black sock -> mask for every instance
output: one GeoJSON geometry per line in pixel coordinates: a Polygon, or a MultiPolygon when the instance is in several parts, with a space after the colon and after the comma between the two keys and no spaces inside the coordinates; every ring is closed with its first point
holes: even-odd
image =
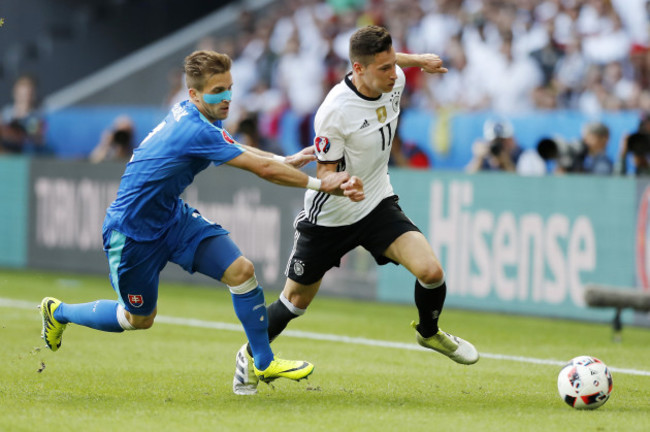
{"type": "MultiPolygon", "coordinates": [[[[286,327],[291,320],[299,316],[289,310],[280,299],[278,299],[267,307],[269,341],[272,342],[286,327]]],[[[247,352],[252,356],[251,347],[247,343],[247,352]]]]}
{"type": "Polygon", "coordinates": [[[446,295],[446,282],[436,288],[429,289],[422,286],[416,278],[415,289],[415,303],[418,310],[420,322],[416,328],[422,337],[427,338],[432,336],[438,332],[438,320],[439,316],[442,311],[446,295]]]}

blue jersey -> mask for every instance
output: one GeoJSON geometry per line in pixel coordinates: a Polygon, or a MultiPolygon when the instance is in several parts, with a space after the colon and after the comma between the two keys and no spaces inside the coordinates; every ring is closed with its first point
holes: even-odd
{"type": "Polygon", "coordinates": [[[115,230],[137,241],[150,241],[159,238],[167,228],[180,218],[180,210],[183,204],[179,196],[193,180],[196,175],[212,163],[218,165],[228,162],[239,155],[244,151],[222,127],[221,120],[211,124],[189,100],[174,106],[166,117],[142,142],[134,151],[133,156],[127,165],[121,180],[116,200],[108,207],[103,230],[115,230]]]}

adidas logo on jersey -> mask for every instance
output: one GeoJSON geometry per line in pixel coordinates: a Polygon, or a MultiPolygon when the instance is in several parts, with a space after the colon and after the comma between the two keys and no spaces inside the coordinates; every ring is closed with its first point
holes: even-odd
{"type": "Polygon", "coordinates": [[[359,128],[362,129],[370,126],[370,124],[367,119],[365,119],[361,127],[359,128]]]}

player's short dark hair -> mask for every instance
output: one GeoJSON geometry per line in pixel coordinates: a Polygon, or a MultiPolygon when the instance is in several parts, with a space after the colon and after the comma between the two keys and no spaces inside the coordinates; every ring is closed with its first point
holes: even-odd
{"type": "Polygon", "coordinates": [[[392,38],[389,32],[384,28],[379,26],[371,25],[359,29],[350,37],[349,52],[350,61],[353,63],[357,62],[365,66],[373,62],[375,54],[389,51],[392,46],[392,38]]]}
{"type": "Polygon", "coordinates": [[[230,58],[227,54],[223,54],[213,51],[202,50],[200,51],[195,51],[185,58],[184,66],[187,88],[193,88],[202,91],[206,81],[213,75],[224,73],[230,70],[232,62],[230,58]]]}

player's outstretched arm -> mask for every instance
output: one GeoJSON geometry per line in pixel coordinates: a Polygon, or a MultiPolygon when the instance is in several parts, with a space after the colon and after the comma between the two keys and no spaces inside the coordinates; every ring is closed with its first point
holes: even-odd
{"type": "Polygon", "coordinates": [[[359,191],[362,186],[359,181],[355,181],[342,186],[352,178],[345,172],[333,173],[325,179],[316,179],[282,162],[247,151],[227,162],[228,165],[249,171],[270,182],[281,185],[294,187],[307,188],[332,194],[348,196],[353,200],[359,200],[359,191]],[[347,189],[348,193],[344,193],[347,189]]]}
{"type": "Polygon", "coordinates": [[[443,67],[443,63],[440,57],[435,54],[415,54],[397,53],[397,63],[401,68],[412,67],[419,67],[423,72],[432,73],[444,73],[449,72],[447,68],[443,67]]]}
{"type": "Polygon", "coordinates": [[[284,162],[296,168],[300,168],[309,163],[316,160],[315,151],[314,146],[312,145],[303,149],[299,152],[294,154],[295,155],[286,156],[284,162]]]}
{"type": "Polygon", "coordinates": [[[278,161],[283,162],[296,168],[300,168],[309,163],[316,160],[313,146],[310,146],[293,155],[287,156],[282,156],[269,152],[264,151],[254,147],[238,143],[238,145],[251,152],[260,156],[277,160],[278,161]]]}

